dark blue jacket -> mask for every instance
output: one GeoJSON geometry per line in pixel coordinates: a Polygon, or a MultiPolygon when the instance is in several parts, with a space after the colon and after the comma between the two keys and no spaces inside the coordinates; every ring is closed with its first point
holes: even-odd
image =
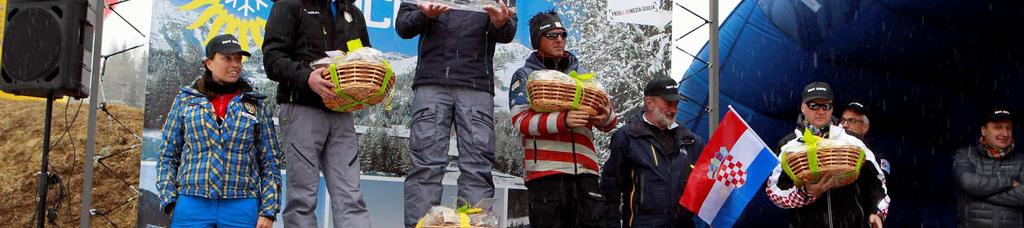
{"type": "Polygon", "coordinates": [[[693,214],[677,203],[682,195],[693,164],[705,146],[705,141],[681,125],[669,130],[674,133],[676,146],[680,150],[672,156],[664,150],[647,123],[643,119],[642,112],[624,127],[616,130],[611,139],[609,158],[602,169],[602,186],[609,206],[608,227],[693,227],[693,214]]]}
{"type": "Polygon", "coordinates": [[[440,15],[434,20],[421,13],[418,7],[413,4],[403,3],[400,7],[395,25],[397,34],[404,39],[410,39],[419,36],[417,67],[412,87],[431,84],[436,85],[450,85],[470,88],[494,94],[494,84],[493,59],[496,43],[508,43],[512,41],[515,35],[517,20],[514,15],[501,30],[493,26],[488,15],[484,13],[458,10],[450,10],[440,15]]]}

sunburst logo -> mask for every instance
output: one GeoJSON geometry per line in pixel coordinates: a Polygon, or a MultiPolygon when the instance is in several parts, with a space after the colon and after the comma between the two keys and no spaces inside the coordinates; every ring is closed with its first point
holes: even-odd
{"type": "Polygon", "coordinates": [[[238,39],[242,48],[248,50],[250,46],[250,37],[257,47],[262,46],[264,30],[270,9],[270,4],[264,0],[190,0],[192,1],[178,8],[183,11],[202,11],[199,17],[190,25],[186,28],[192,30],[197,29],[209,23],[209,30],[203,43],[205,43],[215,36],[221,34],[234,34],[238,39]]]}
{"type": "MultiPolygon", "coordinates": [[[[3,45],[2,44],[4,29],[6,18],[6,4],[7,0],[0,0],[0,54],[2,54],[2,50],[3,45]]],[[[1,59],[0,59],[1,62],[3,60],[1,59]]]]}

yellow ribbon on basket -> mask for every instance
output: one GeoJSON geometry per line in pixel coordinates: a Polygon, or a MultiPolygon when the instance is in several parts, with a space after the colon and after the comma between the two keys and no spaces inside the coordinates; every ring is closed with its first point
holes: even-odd
{"type": "MultiPolygon", "coordinates": [[[[386,73],[384,79],[377,93],[370,96],[363,100],[358,100],[341,90],[339,79],[337,72],[337,65],[333,63],[329,65],[329,70],[332,82],[335,86],[335,93],[343,98],[354,101],[353,103],[333,109],[334,111],[343,112],[348,112],[352,109],[361,105],[365,107],[372,106],[365,101],[381,96],[385,96],[391,79],[394,75],[391,67],[388,61],[382,60],[386,70],[386,73]]],[[[363,48],[362,41],[359,39],[354,39],[347,42],[346,44],[350,53],[356,50],[363,48]]],[[[388,96],[385,101],[385,108],[389,110],[391,109],[391,96],[388,96]]]]}
{"type": "MultiPolygon", "coordinates": [[[[816,183],[820,180],[820,171],[819,162],[817,156],[817,145],[820,137],[813,135],[806,127],[803,136],[804,143],[807,149],[806,154],[808,162],[808,167],[812,173],[813,179],[809,182],[816,183]]],[[[783,170],[797,186],[802,186],[804,181],[798,177],[789,165],[787,158],[788,154],[784,152],[781,154],[780,159],[783,170]]]]}
{"type": "Polygon", "coordinates": [[[584,89],[583,82],[588,82],[596,76],[592,73],[586,74],[579,74],[575,71],[571,71],[568,76],[574,79],[576,87],[574,98],[571,106],[572,110],[577,110],[581,102],[583,94],[584,89]]]}
{"type": "Polygon", "coordinates": [[[469,222],[469,214],[477,214],[482,212],[484,210],[481,208],[472,208],[467,204],[458,208],[457,211],[459,218],[460,228],[471,228],[471,226],[469,222]]]}
{"type": "MultiPolygon", "coordinates": [[[[593,79],[596,75],[593,73],[583,74],[579,74],[575,71],[571,71],[568,75],[569,77],[574,79],[576,88],[571,106],[571,110],[577,110],[581,102],[583,96],[584,88],[583,83],[588,82],[593,79]]],[[[541,112],[554,112],[559,110],[547,110],[539,109],[534,106],[534,110],[541,112]]],[[[529,92],[526,93],[527,102],[531,104],[533,103],[529,92]]]]}
{"type": "MultiPolygon", "coordinates": [[[[469,214],[475,214],[482,213],[484,210],[481,208],[470,207],[468,203],[466,203],[456,209],[457,214],[459,218],[459,228],[470,228],[472,227],[470,223],[469,214]]],[[[415,228],[422,228],[424,221],[422,217],[416,224],[415,228]]],[[[455,203],[457,206],[459,198],[455,198],[455,203]]]]}
{"type": "Polygon", "coordinates": [[[816,183],[820,180],[820,176],[819,163],[817,156],[818,146],[818,142],[820,137],[816,136],[807,128],[805,128],[804,134],[803,138],[808,149],[807,154],[808,164],[813,176],[813,182],[816,183]]]}

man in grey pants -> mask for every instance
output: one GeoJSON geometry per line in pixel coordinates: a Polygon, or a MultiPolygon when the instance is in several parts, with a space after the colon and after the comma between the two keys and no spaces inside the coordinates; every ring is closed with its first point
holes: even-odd
{"type": "Polygon", "coordinates": [[[352,0],[278,0],[274,4],[267,22],[263,47],[264,65],[269,79],[278,82],[277,101],[280,105],[279,121],[283,149],[287,164],[284,213],[283,217],[285,227],[307,228],[318,227],[315,213],[319,188],[319,173],[323,173],[330,198],[333,226],[337,228],[367,228],[371,226],[369,214],[359,188],[360,166],[357,160],[357,138],[351,113],[334,112],[324,106],[322,98],[338,97],[333,91],[334,84],[320,77],[326,68],[310,69],[309,63],[326,56],[325,50],[339,50],[348,52],[348,42],[358,40],[365,48],[370,46],[363,14],[352,0]]]}
{"type": "Polygon", "coordinates": [[[491,172],[495,148],[493,131],[494,91],[493,57],[496,42],[507,43],[513,40],[516,28],[515,14],[502,1],[500,7],[486,7],[487,13],[453,10],[449,11],[447,6],[432,4],[402,4],[396,22],[396,31],[400,37],[407,39],[419,36],[419,51],[417,67],[413,84],[414,93],[410,143],[411,153],[411,168],[405,180],[405,225],[412,228],[431,206],[441,205],[442,181],[448,161],[447,154],[451,128],[454,121],[457,134],[459,154],[458,165],[461,173],[458,179],[458,195],[474,204],[481,199],[493,197],[494,189],[491,172]]]}

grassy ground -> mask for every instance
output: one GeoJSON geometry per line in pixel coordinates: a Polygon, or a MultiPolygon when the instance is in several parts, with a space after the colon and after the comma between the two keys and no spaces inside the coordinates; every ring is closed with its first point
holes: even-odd
{"type": "MultiPolygon", "coordinates": [[[[132,130],[127,130],[101,111],[97,113],[97,123],[96,156],[114,155],[94,165],[92,201],[91,207],[107,215],[96,215],[91,218],[91,227],[135,227],[137,201],[133,201],[136,193],[133,187],[138,185],[141,143],[131,132],[142,135],[143,109],[110,103],[107,108],[115,118],[132,130]]],[[[37,182],[36,174],[40,168],[43,140],[43,121],[46,103],[38,100],[16,100],[0,99],[0,107],[5,108],[0,114],[0,168],[0,219],[0,227],[34,227],[33,216],[36,210],[37,182]]],[[[48,227],[77,227],[80,222],[79,214],[81,203],[87,130],[88,104],[81,105],[77,100],[69,103],[55,102],[53,112],[49,171],[59,175],[63,182],[50,188],[47,198],[48,206],[57,208],[55,222],[48,227]]]]}

